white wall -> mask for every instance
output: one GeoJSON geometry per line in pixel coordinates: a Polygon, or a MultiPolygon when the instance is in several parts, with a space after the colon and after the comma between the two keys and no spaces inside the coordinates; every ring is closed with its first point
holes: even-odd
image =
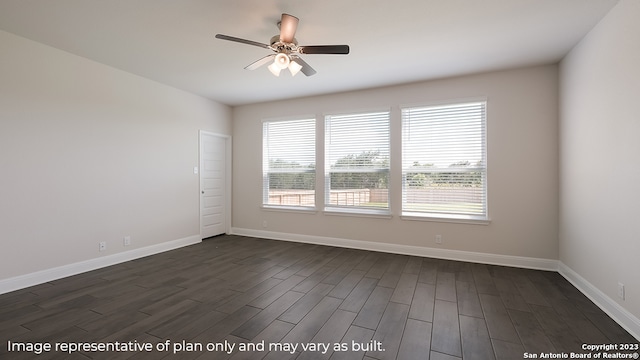
{"type": "MultiPolygon", "coordinates": [[[[384,88],[236,107],[233,112],[234,154],[233,228],[239,233],[273,232],[421,247],[556,260],[558,256],[558,223],[557,66],[549,65],[384,88]],[[437,222],[410,221],[400,220],[400,168],[392,165],[391,190],[394,216],[391,220],[324,215],[321,211],[315,214],[283,213],[260,209],[262,196],[261,153],[262,134],[261,119],[314,115],[320,118],[326,113],[392,107],[392,138],[398,139],[400,121],[398,105],[479,97],[488,97],[488,200],[491,222],[488,226],[437,222]],[[441,234],[445,242],[440,246],[434,245],[435,234],[441,234]],[[267,220],[268,228],[263,228],[262,223],[267,220]]],[[[399,159],[400,144],[398,140],[392,144],[392,159],[399,159]]]]}
{"type": "Polygon", "coordinates": [[[221,104],[4,32],[0,32],[0,281],[41,271],[199,235],[199,181],[192,168],[198,165],[198,130],[203,129],[231,135],[231,109],[221,104]],[[125,249],[122,240],[125,235],[131,235],[132,245],[125,249]],[[99,241],[108,241],[108,251],[98,252],[99,241]]]}
{"type": "MultiPolygon", "coordinates": [[[[560,162],[560,259],[562,263],[601,292],[632,314],[637,322],[640,317],[640,137],[640,23],[637,18],[640,13],[640,2],[636,0],[622,0],[568,55],[561,63],[560,162]],[[617,293],[618,281],[626,285],[626,300],[619,299],[617,293]]],[[[636,336],[640,336],[640,321],[635,326],[636,336]]]]}

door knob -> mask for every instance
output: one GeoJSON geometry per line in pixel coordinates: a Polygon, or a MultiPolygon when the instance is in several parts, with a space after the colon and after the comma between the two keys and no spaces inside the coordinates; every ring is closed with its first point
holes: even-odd
{"type": "Polygon", "coordinates": [[[205,192],[206,191],[202,190],[201,193],[204,194],[205,192]]]}

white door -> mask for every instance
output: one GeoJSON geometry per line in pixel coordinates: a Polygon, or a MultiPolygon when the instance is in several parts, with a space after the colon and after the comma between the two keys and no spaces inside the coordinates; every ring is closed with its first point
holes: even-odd
{"type": "Polygon", "coordinates": [[[201,235],[202,239],[221,234],[226,233],[227,215],[227,144],[228,138],[204,131],[200,131],[200,213],[201,235]]]}

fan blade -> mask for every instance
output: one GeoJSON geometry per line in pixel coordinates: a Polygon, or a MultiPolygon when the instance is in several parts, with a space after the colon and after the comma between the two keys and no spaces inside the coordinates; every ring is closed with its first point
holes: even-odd
{"type": "Polygon", "coordinates": [[[272,54],[264,57],[252,63],[245,67],[246,70],[254,70],[268,63],[273,61],[273,60],[276,56],[276,54],[272,54]]]}
{"type": "Polygon", "coordinates": [[[315,45],[311,46],[300,46],[298,49],[299,52],[305,54],[349,54],[350,49],[348,45],[315,45]]]}
{"type": "Polygon", "coordinates": [[[284,43],[293,43],[295,34],[298,24],[299,20],[297,17],[287,14],[283,13],[281,18],[280,25],[280,41],[284,43]]]}
{"type": "Polygon", "coordinates": [[[272,49],[269,45],[249,40],[239,38],[225,35],[221,34],[217,34],[214,36],[218,39],[226,40],[231,41],[237,42],[245,44],[252,45],[268,49],[272,49]]]}
{"type": "Polygon", "coordinates": [[[316,74],[316,70],[315,70],[307,63],[301,58],[297,56],[291,56],[293,62],[294,61],[297,63],[302,66],[301,72],[307,76],[311,76],[315,74],[316,74]]]}

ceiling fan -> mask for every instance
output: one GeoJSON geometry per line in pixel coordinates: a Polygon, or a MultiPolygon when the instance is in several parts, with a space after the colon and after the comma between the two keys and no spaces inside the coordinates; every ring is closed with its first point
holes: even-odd
{"type": "Polygon", "coordinates": [[[270,44],[266,44],[221,34],[216,34],[215,38],[256,46],[271,50],[276,53],[268,55],[246,66],[245,69],[249,70],[253,70],[272,61],[268,68],[275,76],[279,76],[281,70],[288,69],[294,77],[300,71],[307,76],[313,75],[317,72],[298,55],[303,54],[349,54],[349,45],[320,45],[304,46],[298,45],[297,39],[294,37],[299,21],[298,17],[283,13],[281,19],[277,24],[280,30],[280,34],[273,36],[270,41],[270,44]]]}

